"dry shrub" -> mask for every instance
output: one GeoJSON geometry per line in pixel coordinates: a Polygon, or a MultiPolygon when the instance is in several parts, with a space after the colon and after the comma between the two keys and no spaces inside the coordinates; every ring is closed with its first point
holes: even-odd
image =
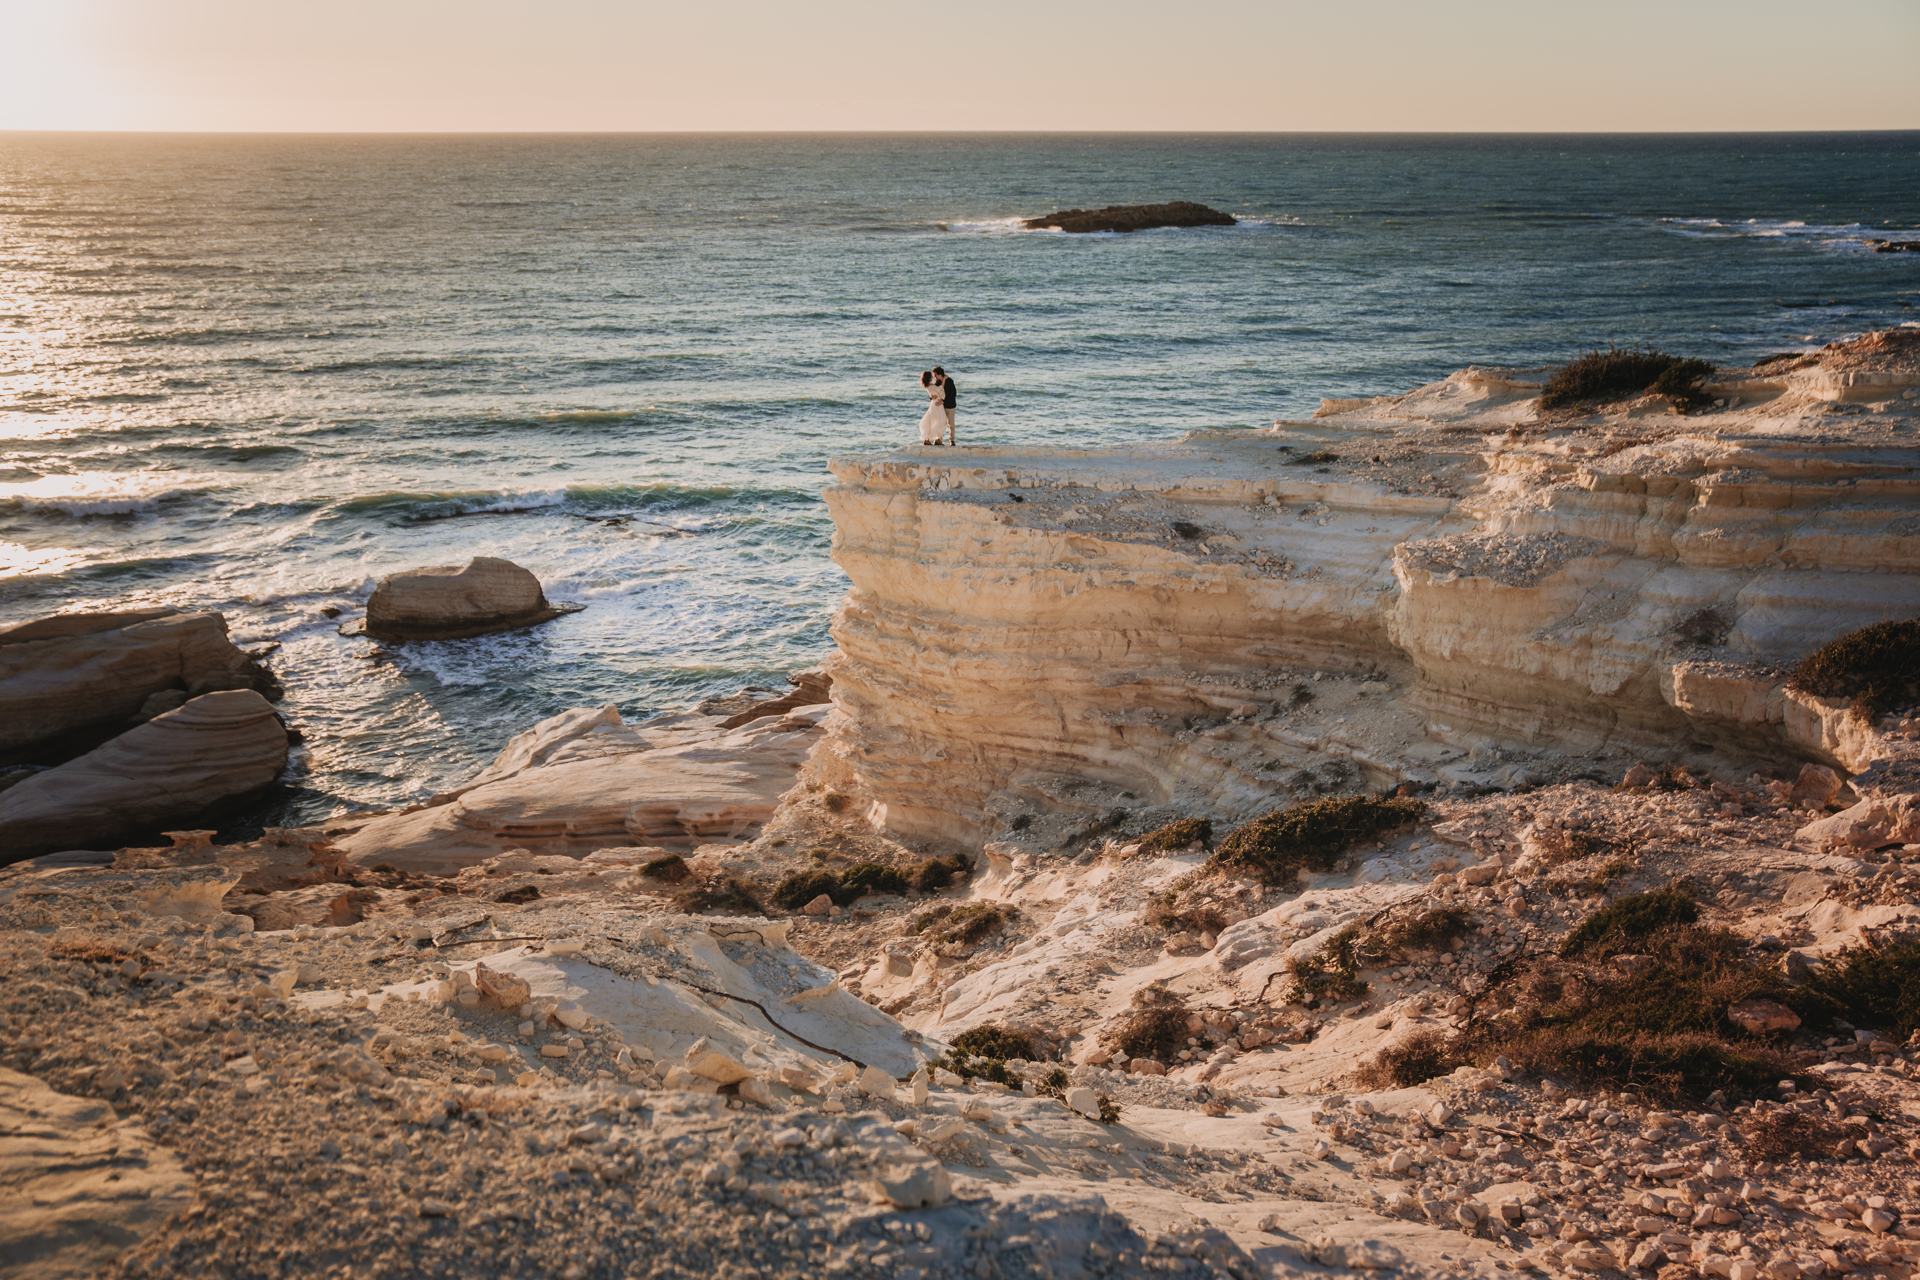
{"type": "Polygon", "coordinates": [[[965,857],[957,856],[930,859],[921,865],[912,878],[912,888],[924,893],[933,893],[950,886],[955,879],[968,876],[971,872],[971,864],[965,857]]]}
{"type": "Polygon", "coordinates": [[[1206,844],[1212,840],[1212,821],[1208,818],[1190,818],[1171,822],[1146,833],[1138,841],[1141,851],[1173,851],[1183,849],[1195,844],[1206,844]]]}
{"type": "Polygon", "coordinates": [[[1717,606],[1710,606],[1691,613],[1672,628],[1672,633],[1686,643],[1706,647],[1718,647],[1733,626],[1733,619],[1717,606]]]}
{"type": "Polygon", "coordinates": [[[1745,1138],[1745,1153],[1756,1160],[1777,1162],[1793,1159],[1824,1159],[1832,1157],[1838,1144],[1844,1139],[1867,1136],[1864,1129],[1845,1129],[1813,1114],[1776,1108],[1754,1114],[1741,1128],[1745,1138]]]}
{"type": "Polygon", "coordinates": [[[99,964],[117,964],[136,957],[134,952],[93,939],[56,942],[48,949],[51,955],[59,958],[99,964]]]}
{"type": "Polygon", "coordinates": [[[1004,1062],[1011,1059],[1027,1060],[1034,1056],[1029,1038],[997,1025],[985,1024],[961,1033],[950,1042],[955,1052],[975,1057],[1004,1062]]]}
{"type": "Polygon", "coordinates": [[[1459,1062],[1444,1034],[1434,1029],[1422,1029],[1384,1048],[1358,1073],[1361,1083],[1371,1089],[1411,1087],[1450,1073],[1459,1062]]]}
{"type": "Polygon", "coordinates": [[[916,917],[910,927],[910,932],[926,938],[936,945],[951,943],[971,944],[979,942],[1001,929],[1018,915],[1018,909],[1009,905],[989,903],[970,903],[958,906],[940,905],[916,917]]]}
{"type": "Polygon", "coordinates": [[[1894,709],[1920,700],[1920,618],[1899,622],[1881,622],[1853,632],[1818,649],[1798,665],[1787,682],[1790,688],[1820,697],[1852,699],[1853,717],[1868,722],[1894,709]]]}
{"type": "Polygon", "coordinates": [[[1309,956],[1289,959],[1286,968],[1292,980],[1284,996],[1287,1002],[1315,1006],[1323,1002],[1340,1003],[1364,998],[1370,990],[1369,985],[1357,976],[1367,939],[1358,926],[1349,925],[1333,935],[1322,950],[1309,956]]]}
{"type": "Polygon", "coordinates": [[[1476,1061],[1504,1055],[1527,1070],[1579,1080],[1593,1086],[1641,1089],[1666,1099],[1702,1098],[1717,1090],[1757,1092],[1794,1073],[1787,1059],[1725,1018],[1728,1007],[1749,998],[1793,999],[1779,970],[1750,958],[1746,940],[1728,930],[1673,923],[1637,937],[1638,949],[1652,957],[1653,965],[1635,974],[1623,973],[1590,951],[1576,962],[1537,965],[1496,994],[1513,999],[1514,1008],[1473,1028],[1467,1050],[1476,1061]]]}
{"type": "Polygon", "coordinates": [[[1179,892],[1170,892],[1150,898],[1142,916],[1142,922],[1170,933],[1185,931],[1197,933],[1206,932],[1218,935],[1226,926],[1226,916],[1217,904],[1205,899],[1182,904],[1179,892]]]}
{"type": "Polygon", "coordinates": [[[905,894],[910,886],[908,877],[897,869],[874,863],[859,863],[838,872],[822,869],[794,872],[783,878],[772,893],[775,905],[787,910],[799,910],[818,897],[825,895],[836,905],[845,907],[870,893],[905,894]]]}
{"type": "Polygon", "coordinates": [[[852,803],[851,798],[838,792],[828,791],[822,797],[822,804],[828,811],[837,814],[844,813],[850,808],[852,803]]]}
{"type": "Polygon", "coordinates": [[[1135,993],[1129,1010],[1103,1034],[1102,1039],[1109,1047],[1134,1057],[1170,1062],[1184,1045],[1189,1036],[1188,1026],[1190,1011],[1179,997],[1158,986],[1149,986],[1135,993]]]}
{"type": "Polygon", "coordinates": [[[673,898],[678,910],[689,914],[719,911],[737,914],[764,914],[764,909],[753,886],[737,877],[720,875],[688,882],[673,898]]]}
{"type": "Polygon", "coordinates": [[[1682,890],[1669,888],[1625,897],[1593,913],[1564,938],[1561,949],[1562,957],[1584,956],[1602,959],[1612,955],[1631,951],[1645,939],[1660,930],[1679,925],[1690,925],[1699,919],[1699,907],[1693,898],[1682,890]]]}
{"type": "Polygon", "coordinates": [[[670,854],[664,857],[647,862],[639,874],[645,878],[658,880],[671,884],[683,882],[691,876],[692,872],[682,856],[677,854],[670,854]]]}
{"type": "MultiPolygon", "coordinates": [[[[1696,384],[1700,377],[1712,372],[1711,366],[1699,361],[1688,361],[1651,348],[1610,348],[1582,353],[1557,370],[1548,381],[1540,399],[1541,409],[1552,409],[1588,401],[1636,394],[1652,389],[1659,380],[1677,367],[1699,371],[1690,381],[1680,374],[1681,383],[1696,384]]],[[[1663,388],[1663,393],[1676,395],[1676,390],[1663,388]]]]}
{"type": "Polygon", "coordinates": [[[1841,1018],[1856,1026],[1873,1028],[1903,1040],[1920,1028],[1920,944],[1908,943],[1881,947],[1865,946],[1846,949],[1812,972],[1794,994],[1793,1005],[1803,1018],[1827,1024],[1841,1018]]]}
{"type": "Polygon", "coordinates": [[[1451,942],[1473,929],[1471,914],[1466,909],[1458,907],[1441,907],[1390,925],[1377,933],[1379,950],[1393,958],[1405,958],[1409,952],[1432,952],[1450,948],[1451,942]]]}
{"type": "Polygon", "coordinates": [[[1262,815],[1232,832],[1220,843],[1209,864],[1250,872],[1271,885],[1291,878],[1303,869],[1326,872],[1354,844],[1416,821],[1427,811],[1425,803],[1406,799],[1359,796],[1334,797],[1303,803],[1262,815]]]}

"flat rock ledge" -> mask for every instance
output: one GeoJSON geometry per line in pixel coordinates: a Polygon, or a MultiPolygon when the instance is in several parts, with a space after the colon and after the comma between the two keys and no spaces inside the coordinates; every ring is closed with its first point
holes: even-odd
{"type": "Polygon", "coordinates": [[[1096,210],[1070,209],[1023,221],[1026,229],[1056,229],[1071,233],[1124,232],[1170,227],[1234,226],[1238,221],[1231,215],[1188,200],[1164,203],[1126,206],[1111,206],[1096,210]]]}

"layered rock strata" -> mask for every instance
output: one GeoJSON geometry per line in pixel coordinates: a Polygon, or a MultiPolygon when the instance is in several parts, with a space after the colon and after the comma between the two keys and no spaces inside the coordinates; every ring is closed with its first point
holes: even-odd
{"type": "Polygon", "coordinates": [[[145,718],[207,692],[249,688],[272,694],[272,679],[246,654],[229,642],[226,622],[219,613],[150,608],[115,612],[58,615],[0,629],[0,763],[58,755],[62,741],[115,734],[155,697],[172,706],[156,705],[145,718]]]}
{"type": "Polygon", "coordinates": [[[830,708],[818,704],[729,727],[731,718],[692,714],[660,717],[628,727],[612,705],[564,712],[515,737],[492,764],[468,782],[406,812],[374,818],[339,842],[353,862],[444,876],[516,848],[547,854],[585,854],[597,849],[638,845],[685,850],[705,842],[749,839],[767,821],[821,735],[817,724],[830,708]]]}
{"type": "Polygon", "coordinates": [[[1337,403],[1325,418],[1252,431],[1195,432],[1178,443],[1098,450],[971,448],[937,460],[919,450],[833,461],[834,554],[853,584],[836,620],[830,775],[872,797],[888,830],[977,841],[1021,815],[1191,801],[1231,815],[1316,784],[1307,774],[1330,766],[1367,779],[1498,783],[1611,751],[1716,752],[1734,761],[1807,757],[1856,771],[1871,765],[1843,707],[1784,689],[1781,669],[1837,635],[1920,608],[1920,464],[1906,374],[1811,365],[1786,374],[1721,375],[1741,401],[1686,419],[1650,402],[1541,418],[1535,377],[1470,370],[1406,396],[1337,403]],[[1871,374],[1889,381],[1868,413],[1835,402],[1860,390],[1814,383],[1871,374]]]}
{"type": "Polygon", "coordinates": [[[269,703],[251,689],[206,693],[123,734],[81,758],[32,775],[0,793],[0,864],[58,850],[113,848],[152,830],[198,817],[212,806],[257,792],[275,781],[287,765],[287,731],[269,703]]]}

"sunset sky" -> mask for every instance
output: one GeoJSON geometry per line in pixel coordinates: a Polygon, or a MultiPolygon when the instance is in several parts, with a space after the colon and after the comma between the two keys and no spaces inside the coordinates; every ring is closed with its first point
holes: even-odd
{"type": "Polygon", "coordinates": [[[0,0],[0,129],[355,131],[956,130],[1688,130],[1920,128],[1920,2],[1863,0],[1830,11],[1778,0],[1338,0],[1220,0],[1204,5],[1112,0],[1096,3],[923,5],[887,0],[738,0],[708,5],[609,0],[0,0]]]}

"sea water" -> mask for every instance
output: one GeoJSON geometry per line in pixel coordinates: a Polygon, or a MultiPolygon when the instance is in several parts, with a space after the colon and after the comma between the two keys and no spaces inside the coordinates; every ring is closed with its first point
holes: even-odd
{"type": "Polygon", "coordinates": [[[1716,361],[1740,360],[1920,318],[1920,254],[1874,254],[1869,239],[1909,233],[1920,216],[1920,134],[1757,136],[192,136],[0,134],[0,624],[65,610],[156,604],[223,611],[241,645],[268,646],[304,743],[281,791],[245,821],[284,824],[421,797],[475,770],[515,732],[563,708],[613,702],[631,719],[817,662],[844,579],[828,558],[827,458],[916,441],[920,370],[941,363],[958,378],[961,443],[1111,444],[1308,415],[1321,398],[1403,391],[1470,363],[1537,365],[1598,344],[1647,342],[1716,361]],[[385,648],[335,633],[385,572],[483,555],[511,558],[585,611],[519,634],[385,648]],[[1192,199],[1235,213],[1238,227],[1087,236],[1021,231],[1018,219],[1062,208],[1192,199]]]}

